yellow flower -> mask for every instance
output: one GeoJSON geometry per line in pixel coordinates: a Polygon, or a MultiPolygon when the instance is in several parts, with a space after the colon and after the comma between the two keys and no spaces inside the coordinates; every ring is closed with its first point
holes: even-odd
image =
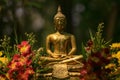
{"type": "Polygon", "coordinates": [[[115,67],[115,64],[113,63],[111,63],[105,66],[106,69],[115,67]]]}
{"type": "Polygon", "coordinates": [[[6,74],[6,78],[9,80],[10,80],[9,74],[7,72],[6,74]]]}
{"type": "Polygon", "coordinates": [[[120,51],[116,52],[118,53],[112,53],[112,57],[114,58],[118,58],[116,59],[120,60],[120,51]]]}
{"type": "Polygon", "coordinates": [[[4,57],[0,57],[0,61],[5,64],[9,63],[8,62],[8,58],[4,57]]]}
{"type": "Polygon", "coordinates": [[[0,80],[6,80],[6,78],[4,76],[0,75],[0,80]]]}
{"type": "Polygon", "coordinates": [[[6,75],[0,74],[0,80],[8,80],[6,77],[6,75]]]}
{"type": "Polygon", "coordinates": [[[116,54],[114,53],[112,53],[112,57],[115,58],[116,58],[116,54]]]}
{"type": "Polygon", "coordinates": [[[1,57],[3,53],[1,52],[3,51],[0,51],[0,55],[1,57]]]}
{"type": "Polygon", "coordinates": [[[119,61],[120,59],[120,51],[118,51],[116,55],[116,57],[119,61]]]}
{"type": "Polygon", "coordinates": [[[120,48],[120,43],[112,43],[111,48],[111,49],[114,48],[120,48]]]}

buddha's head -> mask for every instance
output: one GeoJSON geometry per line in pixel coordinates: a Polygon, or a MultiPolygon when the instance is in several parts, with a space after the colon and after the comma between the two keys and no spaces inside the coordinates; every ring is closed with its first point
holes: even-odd
{"type": "Polygon", "coordinates": [[[63,31],[66,25],[66,18],[64,14],[62,14],[60,5],[58,8],[58,12],[57,13],[54,17],[55,30],[56,29],[58,31],[63,31]]]}

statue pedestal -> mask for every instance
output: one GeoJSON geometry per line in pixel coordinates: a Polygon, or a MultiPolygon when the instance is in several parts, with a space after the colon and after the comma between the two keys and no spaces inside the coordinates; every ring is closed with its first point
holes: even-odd
{"type": "MultiPolygon", "coordinates": [[[[49,70],[47,71],[42,73],[41,72],[39,76],[46,78],[48,77],[53,78],[55,78],[55,80],[58,79],[56,80],[61,79],[59,80],[64,79],[62,80],[66,79],[73,80],[77,80],[76,77],[77,79],[80,75],[80,70],[83,66],[82,62],[81,64],[82,55],[78,56],[71,56],[63,58],[56,58],[58,59],[54,58],[46,57],[41,57],[40,59],[45,61],[43,65],[44,67],[45,68],[49,70]],[[76,79],[73,79],[74,78],[76,79]]],[[[49,78],[48,80],[50,80],[49,78]]]]}

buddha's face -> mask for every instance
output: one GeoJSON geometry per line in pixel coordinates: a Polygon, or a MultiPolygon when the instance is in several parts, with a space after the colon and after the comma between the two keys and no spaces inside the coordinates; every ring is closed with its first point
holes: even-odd
{"type": "Polygon", "coordinates": [[[66,25],[66,19],[62,17],[56,17],[54,20],[56,30],[59,31],[63,31],[66,25]]]}

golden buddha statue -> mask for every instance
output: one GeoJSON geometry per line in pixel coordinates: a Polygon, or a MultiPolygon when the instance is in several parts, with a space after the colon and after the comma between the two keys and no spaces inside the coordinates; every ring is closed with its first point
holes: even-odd
{"type": "MultiPolygon", "coordinates": [[[[71,76],[80,76],[80,69],[83,65],[80,61],[80,59],[84,56],[80,55],[74,55],[76,51],[76,43],[74,35],[64,32],[64,31],[66,24],[66,19],[65,15],[62,14],[60,6],[59,5],[58,10],[57,14],[54,16],[54,20],[55,28],[56,32],[52,34],[49,34],[46,39],[46,52],[51,56],[45,57],[40,57],[41,60],[45,60],[47,62],[43,65],[48,68],[52,68],[52,70],[50,73],[48,70],[48,72],[44,74],[40,74],[45,77],[50,76],[60,79],[71,78],[71,76]],[[72,71],[74,72],[71,72],[72,71]]],[[[74,80],[73,78],[69,80],[74,80]]]]}
{"type": "Polygon", "coordinates": [[[74,35],[64,32],[64,31],[66,24],[66,17],[62,14],[60,6],[58,8],[58,12],[57,13],[54,17],[54,21],[55,27],[56,32],[47,36],[46,43],[46,50],[49,55],[54,58],[60,58],[70,55],[74,54],[76,51],[76,44],[74,35]],[[52,52],[51,48],[52,46],[54,50],[52,52]]]}

